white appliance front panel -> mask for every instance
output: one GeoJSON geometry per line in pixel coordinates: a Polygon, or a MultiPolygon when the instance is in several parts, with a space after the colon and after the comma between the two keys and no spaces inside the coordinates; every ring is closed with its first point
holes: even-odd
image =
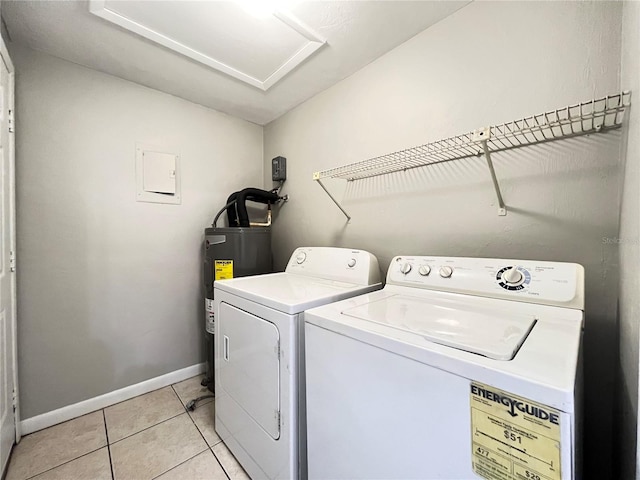
{"type": "MultiPolygon", "coordinates": [[[[453,374],[307,323],[305,327],[306,348],[308,473],[311,480],[405,479],[462,480],[480,479],[472,469],[472,448],[476,448],[472,431],[470,394],[472,378],[453,374]]],[[[572,452],[573,417],[562,412],[559,419],[561,435],[560,468],[563,480],[575,479],[572,452]]],[[[508,377],[502,377],[496,388],[517,392],[517,386],[509,383],[508,377]]]]}
{"type": "Polygon", "coordinates": [[[280,436],[280,367],[279,363],[280,339],[278,330],[274,324],[226,303],[221,303],[218,319],[222,344],[222,362],[219,366],[220,378],[220,385],[256,423],[276,441],[280,436]]]}
{"type": "Polygon", "coordinates": [[[458,302],[444,300],[438,303],[430,302],[422,298],[399,294],[388,297],[357,307],[343,310],[344,315],[379,323],[395,328],[420,335],[427,340],[499,360],[507,361],[512,359],[535,323],[535,316],[482,308],[478,306],[462,305],[458,302]]]}

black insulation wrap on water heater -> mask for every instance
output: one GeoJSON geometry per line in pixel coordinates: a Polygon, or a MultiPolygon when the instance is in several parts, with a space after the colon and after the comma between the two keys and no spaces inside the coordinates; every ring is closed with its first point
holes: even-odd
{"type": "Polygon", "coordinates": [[[249,227],[250,223],[245,201],[251,201],[264,204],[275,204],[280,198],[277,192],[264,190],[255,188],[246,188],[238,192],[231,194],[227,200],[227,215],[229,227],[249,227]]]}

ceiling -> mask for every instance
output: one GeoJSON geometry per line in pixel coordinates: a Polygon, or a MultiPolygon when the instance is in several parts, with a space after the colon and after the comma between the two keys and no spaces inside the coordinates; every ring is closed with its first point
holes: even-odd
{"type": "Polygon", "coordinates": [[[287,8],[265,10],[266,0],[208,1],[134,1],[125,0],[49,1],[2,1],[2,14],[11,40],[85,66],[132,81],[259,124],[266,124],[321,91],[331,86],[465,5],[467,1],[289,1],[287,8]],[[251,3],[263,7],[261,11],[251,11],[251,3]]]}

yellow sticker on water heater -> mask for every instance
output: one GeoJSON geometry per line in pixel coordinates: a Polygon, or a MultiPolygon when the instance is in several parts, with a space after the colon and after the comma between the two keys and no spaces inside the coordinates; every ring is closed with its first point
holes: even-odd
{"type": "Polygon", "coordinates": [[[233,260],[215,260],[215,280],[233,279],[233,260]]]}
{"type": "Polygon", "coordinates": [[[560,431],[560,412],[552,408],[492,387],[472,381],[470,385],[472,460],[472,466],[475,473],[481,477],[490,480],[561,480],[560,431]]]}

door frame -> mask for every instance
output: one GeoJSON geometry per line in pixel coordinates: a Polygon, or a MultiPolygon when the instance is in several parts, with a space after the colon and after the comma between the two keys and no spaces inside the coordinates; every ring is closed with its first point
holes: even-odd
{"type": "Polygon", "coordinates": [[[12,312],[10,320],[12,327],[12,349],[13,375],[15,406],[14,415],[16,444],[21,440],[19,397],[18,375],[17,332],[17,304],[16,267],[16,210],[15,167],[15,73],[14,66],[3,38],[0,37],[0,56],[7,66],[9,73],[9,106],[9,120],[13,129],[9,136],[9,173],[10,179],[9,204],[10,216],[9,220],[10,236],[10,249],[12,256],[10,263],[10,272],[12,312]]]}

